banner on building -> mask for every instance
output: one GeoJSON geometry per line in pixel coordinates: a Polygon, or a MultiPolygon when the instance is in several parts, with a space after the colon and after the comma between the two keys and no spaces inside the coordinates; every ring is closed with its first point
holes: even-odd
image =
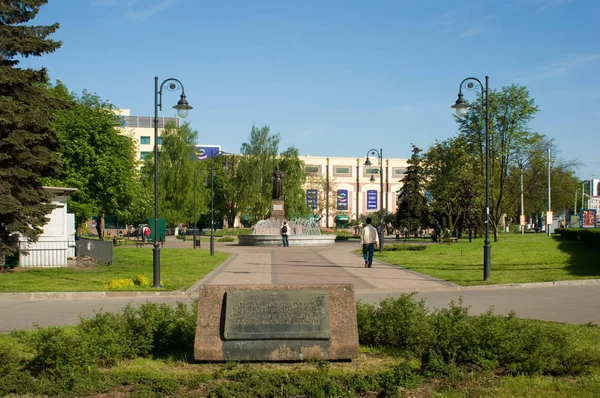
{"type": "Polygon", "coordinates": [[[191,159],[192,161],[199,160],[204,160],[216,157],[220,154],[221,150],[221,146],[213,145],[195,145],[193,155],[192,153],[191,159]]]}
{"type": "Polygon", "coordinates": [[[314,189],[307,189],[306,192],[306,201],[307,205],[310,209],[315,210],[318,208],[318,190],[314,189]]]}
{"type": "Polygon", "coordinates": [[[348,190],[347,190],[339,189],[341,190],[337,190],[337,204],[336,206],[337,210],[348,210],[348,190]]]}
{"type": "Polygon", "coordinates": [[[378,208],[378,191],[376,190],[367,190],[367,210],[377,210],[378,208]]]}
{"type": "Polygon", "coordinates": [[[582,212],[582,225],[580,225],[584,228],[595,228],[596,226],[596,210],[594,209],[584,209],[582,212]]]}

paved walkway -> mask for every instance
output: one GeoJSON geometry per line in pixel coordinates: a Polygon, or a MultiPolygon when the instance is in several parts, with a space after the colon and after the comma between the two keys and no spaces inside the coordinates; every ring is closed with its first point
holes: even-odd
{"type": "MultiPolygon", "coordinates": [[[[139,305],[147,301],[173,303],[195,298],[199,285],[207,284],[354,284],[357,299],[364,302],[375,303],[388,296],[398,296],[403,293],[417,292],[417,298],[424,298],[430,308],[446,307],[448,302],[462,299],[465,305],[471,306],[471,313],[481,313],[493,306],[496,313],[507,313],[514,310],[518,316],[574,323],[600,323],[600,280],[571,282],[477,287],[462,287],[408,270],[374,260],[372,268],[365,268],[363,259],[353,252],[360,247],[356,241],[346,241],[323,247],[243,247],[233,243],[215,243],[215,250],[233,254],[229,259],[186,292],[167,292],[147,294],[125,293],[108,294],[100,293],[45,294],[0,294],[0,334],[15,329],[31,328],[34,322],[40,325],[64,325],[77,323],[79,314],[90,316],[97,310],[117,311],[129,303],[139,305]]],[[[191,238],[186,242],[169,239],[164,247],[192,247],[191,238]]],[[[209,244],[203,241],[201,249],[206,250],[209,244]]]]}

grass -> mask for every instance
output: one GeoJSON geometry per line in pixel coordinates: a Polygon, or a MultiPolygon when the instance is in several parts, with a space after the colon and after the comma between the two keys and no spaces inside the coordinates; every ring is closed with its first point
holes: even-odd
{"type": "MultiPolygon", "coordinates": [[[[0,274],[0,292],[90,292],[105,291],[104,285],[118,279],[134,279],[139,275],[143,275],[151,282],[153,278],[152,250],[141,248],[134,248],[114,247],[114,254],[115,264],[111,266],[89,266],[62,268],[30,269],[0,274]]],[[[191,286],[206,275],[229,257],[226,253],[216,252],[212,258],[207,250],[182,249],[164,248],[161,252],[161,281],[165,291],[183,290],[191,286]]],[[[133,287],[110,290],[143,291],[152,291],[151,287],[133,287]]]]}
{"type": "Polygon", "coordinates": [[[472,285],[544,282],[600,278],[600,252],[577,241],[571,241],[556,235],[549,237],[544,234],[501,234],[498,242],[491,242],[491,279],[483,283],[483,239],[475,239],[470,243],[466,240],[460,240],[456,243],[445,244],[441,243],[431,244],[423,251],[384,251],[382,255],[376,252],[376,258],[383,261],[464,286],[472,285]]]}
{"type": "MultiPolygon", "coordinates": [[[[393,396],[450,398],[467,397],[597,397],[600,390],[600,369],[596,366],[581,374],[562,376],[538,375],[524,375],[508,376],[499,371],[465,369],[455,376],[427,375],[420,372],[418,360],[405,358],[400,351],[362,346],[359,356],[350,362],[334,362],[312,361],[293,363],[195,363],[191,358],[192,352],[182,352],[178,355],[173,355],[123,360],[111,367],[102,367],[100,378],[76,383],[77,391],[56,390],[61,396],[111,397],[134,396],[188,397],[209,396],[227,397],[302,396],[335,397],[360,397],[393,396]]],[[[565,330],[570,341],[576,342],[578,349],[600,353],[600,327],[587,325],[555,325],[565,330]]],[[[14,352],[25,361],[31,359],[31,351],[22,338],[36,331],[0,335],[0,346],[14,347],[14,352]]],[[[8,378],[7,383],[14,382],[14,378],[8,378]]],[[[17,395],[31,397],[40,395],[17,395]]]]}

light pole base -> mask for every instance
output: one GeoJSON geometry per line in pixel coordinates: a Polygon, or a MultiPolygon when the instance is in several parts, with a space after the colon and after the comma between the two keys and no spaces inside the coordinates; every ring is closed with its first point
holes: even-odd
{"type": "Polygon", "coordinates": [[[162,288],[161,284],[160,283],[160,245],[158,242],[154,242],[153,253],[153,288],[162,288]]]}
{"type": "Polygon", "coordinates": [[[214,236],[211,235],[210,240],[210,256],[214,256],[214,236]]]}
{"type": "Polygon", "coordinates": [[[486,242],[484,245],[484,281],[488,281],[490,279],[491,267],[491,247],[489,242],[486,242]]]}

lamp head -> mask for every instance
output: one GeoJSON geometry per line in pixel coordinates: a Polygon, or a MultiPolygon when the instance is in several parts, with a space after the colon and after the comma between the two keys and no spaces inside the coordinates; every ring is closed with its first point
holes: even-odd
{"type": "Polygon", "coordinates": [[[454,108],[458,117],[465,117],[467,114],[467,110],[469,106],[467,102],[464,100],[462,92],[459,92],[458,97],[454,105],[451,106],[451,108],[454,108]]]}
{"type": "Polygon", "coordinates": [[[375,182],[374,174],[372,173],[369,181],[371,182],[375,182]]]}
{"type": "Polygon", "coordinates": [[[369,156],[367,156],[365,163],[364,161],[364,166],[371,166],[372,164],[369,158],[369,156]]]}
{"type": "Polygon", "coordinates": [[[181,97],[177,104],[173,108],[177,110],[178,115],[181,119],[187,117],[189,109],[190,110],[194,108],[188,104],[185,94],[182,93],[181,97]]]}

